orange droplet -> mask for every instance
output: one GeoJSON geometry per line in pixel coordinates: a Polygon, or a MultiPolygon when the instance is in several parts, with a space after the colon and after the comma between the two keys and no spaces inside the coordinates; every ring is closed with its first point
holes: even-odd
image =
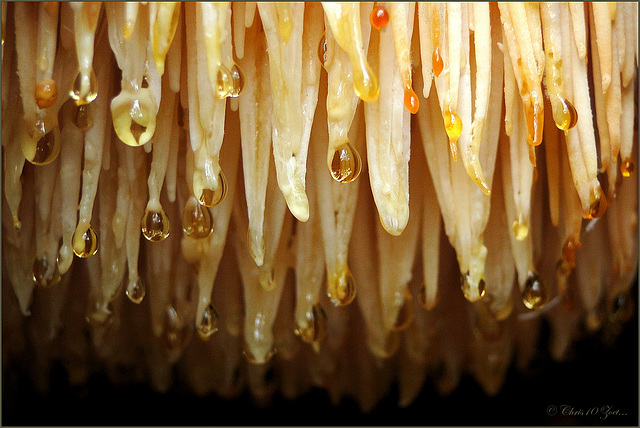
{"type": "Polygon", "coordinates": [[[389,14],[385,6],[378,4],[373,9],[370,15],[370,22],[372,26],[378,30],[380,30],[388,25],[389,21],[389,14]]]}
{"type": "Polygon", "coordinates": [[[587,219],[593,219],[602,217],[606,210],[608,205],[606,198],[603,192],[601,187],[599,185],[590,191],[590,207],[588,213],[582,216],[587,219]]]}
{"type": "Polygon", "coordinates": [[[52,79],[48,79],[40,81],[36,84],[35,93],[35,99],[37,104],[40,109],[44,109],[50,107],[55,104],[58,95],[58,91],[56,82],[52,79]]]}
{"type": "Polygon", "coordinates": [[[404,93],[404,104],[406,109],[412,114],[417,114],[419,107],[419,102],[418,98],[416,94],[411,87],[406,87],[404,93]]]}
{"type": "Polygon", "coordinates": [[[439,77],[444,67],[444,63],[442,58],[440,54],[440,50],[439,47],[436,47],[433,52],[432,57],[432,66],[435,77],[439,77]]]}
{"type": "Polygon", "coordinates": [[[573,104],[566,99],[561,99],[561,103],[563,107],[563,122],[559,129],[566,131],[572,128],[577,124],[578,118],[578,114],[573,104]]]}
{"type": "Polygon", "coordinates": [[[621,171],[623,177],[630,177],[634,170],[634,164],[632,160],[628,158],[622,162],[620,167],[621,171]]]}

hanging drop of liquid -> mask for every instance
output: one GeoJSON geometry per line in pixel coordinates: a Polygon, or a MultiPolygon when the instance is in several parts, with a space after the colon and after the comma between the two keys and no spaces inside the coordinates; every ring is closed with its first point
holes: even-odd
{"type": "Polygon", "coordinates": [[[96,233],[90,225],[89,228],[81,235],[76,231],[73,238],[73,251],[76,256],[82,258],[87,258],[92,256],[96,254],[98,250],[99,246],[98,238],[96,233]]]}
{"type": "Polygon", "coordinates": [[[333,155],[330,170],[333,179],[341,183],[349,183],[355,180],[359,176],[362,167],[362,163],[360,155],[356,149],[348,141],[336,149],[333,155]]]}
{"type": "Polygon", "coordinates": [[[234,87],[232,72],[224,65],[220,64],[218,71],[216,84],[217,94],[220,99],[223,99],[230,96],[232,94],[234,87]]]}
{"type": "Polygon", "coordinates": [[[72,90],[69,92],[69,96],[75,101],[76,105],[81,105],[91,103],[98,96],[98,80],[93,70],[92,69],[89,77],[79,72],[73,84],[72,90]]]}
{"type": "Polygon", "coordinates": [[[590,190],[590,205],[589,212],[585,215],[582,216],[587,219],[593,219],[602,217],[606,210],[608,204],[605,196],[599,184],[598,186],[590,190]]]}
{"type": "Polygon", "coordinates": [[[541,309],[548,301],[548,291],[538,274],[534,272],[529,272],[526,280],[524,289],[522,293],[523,302],[528,309],[533,310],[541,309]]]}
{"type": "Polygon", "coordinates": [[[218,331],[218,327],[219,317],[217,312],[213,304],[209,304],[203,313],[202,317],[198,325],[197,329],[199,337],[204,340],[208,340],[214,333],[218,331]]]}
{"type": "Polygon", "coordinates": [[[571,129],[577,124],[578,118],[578,114],[573,104],[566,99],[560,98],[560,102],[563,108],[562,119],[562,123],[556,125],[559,129],[566,132],[571,129]]]}
{"type": "Polygon", "coordinates": [[[87,130],[93,126],[93,122],[91,104],[84,104],[79,106],[75,106],[75,110],[72,119],[74,124],[78,129],[83,130],[87,130]]]}
{"type": "Polygon", "coordinates": [[[512,227],[512,231],[515,238],[519,241],[524,241],[527,237],[529,233],[529,227],[527,223],[524,219],[522,214],[519,214],[518,218],[513,221],[512,227]]]}
{"type": "Polygon", "coordinates": [[[634,164],[632,160],[628,158],[621,162],[620,168],[623,177],[630,177],[634,170],[634,164]]]}
{"type": "Polygon", "coordinates": [[[191,196],[188,200],[183,211],[182,224],[184,233],[188,236],[198,239],[203,239],[209,236],[213,230],[213,222],[208,208],[200,204],[194,196],[191,196]]]}
{"type": "Polygon", "coordinates": [[[136,304],[140,304],[143,300],[145,296],[146,292],[146,288],[144,282],[139,278],[134,281],[130,281],[128,284],[125,292],[130,301],[136,304]]]}
{"type": "Polygon", "coordinates": [[[162,241],[168,237],[170,233],[170,221],[164,210],[157,212],[146,209],[141,224],[142,233],[147,240],[154,242],[158,242],[162,241]]]}
{"type": "Polygon", "coordinates": [[[581,248],[581,244],[573,236],[569,236],[566,240],[563,245],[562,250],[562,262],[566,264],[569,268],[573,268],[575,265],[575,251],[581,248]]]}
{"type": "Polygon", "coordinates": [[[52,79],[48,79],[37,82],[35,90],[35,97],[36,103],[40,109],[44,109],[53,106],[57,100],[58,95],[58,91],[56,82],[52,79]]]}
{"type": "Polygon", "coordinates": [[[373,102],[378,98],[380,90],[377,78],[367,63],[362,66],[354,67],[353,70],[353,75],[354,89],[359,98],[366,102],[373,102]]]}
{"type": "Polygon", "coordinates": [[[176,309],[173,306],[169,305],[165,308],[163,319],[163,328],[162,339],[166,347],[171,350],[173,350],[184,347],[190,338],[190,329],[185,326],[177,313],[176,309]]]}
{"type": "Polygon", "coordinates": [[[300,327],[294,330],[294,333],[299,336],[306,343],[318,343],[324,340],[326,336],[327,320],[326,313],[320,303],[316,303],[307,311],[306,315],[307,327],[300,327]]]}
{"type": "Polygon", "coordinates": [[[348,267],[345,269],[329,282],[329,289],[328,296],[335,306],[345,306],[351,303],[354,299],[356,295],[356,288],[354,279],[348,267]]]}
{"type": "Polygon", "coordinates": [[[246,82],[244,73],[238,65],[234,64],[231,70],[231,72],[233,87],[228,97],[234,98],[238,97],[241,93],[244,87],[246,82]]]}
{"type": "Polygon", "coordinates": [[[46,257],[42,256],[44,257],[37,258],[34,262],[32,271],[34,283],[44,288],[49,288],[54,286],[60,282],[61,278],[58,268],[56,264],[52,273],[48,276],[47,273],[49,266],[46,257]]]}
{"type": "Polygon", "coordinates": [[[435,77],[439,77],[444,68],[444,63],[442,58],[440,54],[440,48],[436,47],[433,52],[432,57],[432,66],[435,77]]]}
{"type": "Polygon", "coordinates": [[[393,331],[401,331],[406,329],[410,325],[414,318],[414,312],[413,308],[411,295],[406,292],[403,303],[399,311],[395,322],[392,328],[393,331]]]}
{"type": "Polygon", "coordinates": [[[384,5],[377,4],[373,9],[369,16],[370,20],[370,23],[375,29],[380,30],[388,25],[389,21],[389,13],[384,5]]]}
{"type": "Polygon", "coordinates": [[[319,60],[323,68],[327,59],[327,45],[326,36],[324,33],[319,43],[317,52],[319,60]]]}
{"type": "Polygon", "coordinates": [[[417,114],[419,107],[419,102],[418,98],[416,94],[411,87],[405,87],[404,96],[404,105],[407,110],[412,114],[417,114]]]}
{"type": "Polygon", "coordinates": [[[250,363],[258,365],[268,363],[266,362],[270,361],[275,354],[277,349],[273,348],[265,355],[265,356],[263,361],[261,361],[255,357],[246,344],[243,350],[243,354],[250,363]]]}
{"type": "Polygon", "coordinates": [[[221,203],[224,199],[226,195],[228,189],[228,185],[225,176],[221,170],[218,177],[218,188],[214,190],[204,188],[202,192],[199,199],[200,204],[208,207],[212,207],[217,205],[221,203]]]}
{"type": "Polygon", "coordinates": [[[453,109],[453,106],[450,102],[445,112],[443,112],[443,116],[445,125],[445,129],[449,139],[450,143],[450,147],[454,161],[457,161],[457,149],[455,145],[457,141],[461,134],[463,125],[461,120],[458,116],[453,109]]]}
{"type": "Polygon", "coordinates": [[[39,122],[36,126],[35,138],[25,138],[21,140],[21,145],[24,156],[29,162],[35,165],[42,166],[46,165],[54,161],[57,157],[60,151],[61,145],[61,139],[59,131],[57,127],[47,132],[43,122],[39,122]]]}
{"type": "Polygon", "coordinates": [[[472,288],[470,282],[469,284],[468,275],[463,275],[461,278],[461,288],[466,299],[471,302],[475,302],[479,300],[484,296],[486,291],[485,288],[485,283],[484,279],[481,279],[478,284],[477,291],[472,288]]]}

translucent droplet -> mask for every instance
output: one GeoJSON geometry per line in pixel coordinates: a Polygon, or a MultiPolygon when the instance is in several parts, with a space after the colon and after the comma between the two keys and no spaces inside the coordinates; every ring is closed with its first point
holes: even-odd
{"type": "Polygon", "coordinates": [[[185,346],[191,337],[192,328],[191,330],[183,323],[176,310],[173,306],[169,305],[165,308],[163,319],[163,327],[162,340],[168,349],[173,350],[181,348],[185,346]]]}
{"type": "Polygon", "coordinates": [[[57,100],[58,95],[58,91],[56,82],[52,79],[48,79],[37,82],[35,90],[35,99],[36,103],[40,109],[44,109],[53,106],[57,100]]]}
{"type": "Polygon", "coordinates": [[[53,272],[47,276],[47,272],[49,269],[49,265],[47,260],[45,256],[35,259],[33,266],[33,279],[35,284],[45,288],[53,287],[60,282],[61,278],[57,265],[58,264],[54,265],[53,272]]]}
{"type": "Polygon", "coordinates": [[[257,365],[264,364],[271,360],[272,358],[276,353],[277,352],[275,348],[272,348],[265,356],[264,360],[262,361],[256,358],[250,350],[248,346],[245,343],[245,346],[243,350],[243,354],[246,358],[251,364],[255,364],[257,365]]]}
{"type": "Polygon", "coordinates": [[[326,62],[327,58],[327,45],[326,36],[324,33],[319,43],[317,52],[320,63],[324,66],[326,62]]]}
{"type": "Polygon", "coordinates": [[[412,114],[417,114],[419,107],[419,101],[417,96],[411,87],[406,87],[404,93],[404,105],[407,110],[412,114]]]}
{"type": "Polygon", "coordinates": [[[143,281],[139,278],[134,281],[130,281],[128,284],[125,292],[130,301],[136,304],[140,304],[143,300],[145,296],[146,292],[146,287],[143,281]]]}
{"type": "Polygon", "coordinates": [[[556,123],[557,127],[565,132],[572,128],[577,124],[578,118],[578,114],[575,108],[572,103],[565,99],[561,98],[560,102],[563,108],[562,117],[562,123],[556,123]]]}
{"type": "Polygon", "coordinates": [[[209,236],[213,230],[213,222],[208,208],[200,204],[194,196],[191,196],[187,202],[183,211],[182,224],[184,233],[188,236],[198,239],[203,239],[209,236]]]}
{"type": "Polygon", "coordinates": [[[93,70],[92,69],[90,75],[84,75],[79,72],[73,84],[72,90],[69,92],[69,96],[75,101],[76,105],[79,105],[91,103],[98,96],[98,80],[93,70]]]}
{"type": "Polygon", "coordinates": [[[369,16],[371,25],[378,30],[380,30],[388,25],[389,21],[389,14],[386,8],[382,5],[377,4],[373,9],[369,16]]]}
{"type": "Polygon", "coordinates": [[[330,170],[333,179],[341,183],[348,183],[354,181],[360,174],[362,166],[361,158],[357,150],[348,141],[336,149],[333,155],[330,170]]]}
{"type": "Polygon", "coordinates": [[[220,64],[218,71],[216,84],[217,94],[220,99],[223,99],[230,96],[232,94],[234,87],[232,72],[224,65],[220,64]]]}
{"type": "Polygon", "coordinates": [[[529,225],[524,219],[521,213],[518,218],[513,222],[512,227],[512,231],[515,238],[519,241],[524,241],[527,237],[529,233],[529,225]]]}
{"type": "Polygon", "coordinates": [[[621,162],[621,167],[620,165],[621,172],[623,177],[630,177],[634,170],[634,164],[632,160],[628,158],[621,162]]]}
{"type": "Polygon", "coordinates": [[[218,188],[214,190],[204,188],[199,198],[199,203],[207,207],[212,207],[217,205],[221,203],[224,199],[226,195],[228,189],[228,185],[225,176],[221,170],[218,177],[218,188]]]}
{"type": "Polygon", "coordinates": [[[481,299],[485,294],[485,283],[484,278],[480,280],[477,287],[477,290],[473,288],[469,282],[468,275],[462,275],[461,282],[461,288],[466,299],[471,302],[475,302],[481,299]]]}
{"type": "Polygon", "coordinates": [[[432,57],[432,66],[435,77],[439,77],[444,68],[444,63],[442,58],[440,54],[440,50],[439,47],[436,47],[433,52],[432,57]]]}
{"type": "Polygon", "coordinates": [[[170,221],[164,210],[157,212],[146,209],[141,224],[142,233],[147,240],[154,242],[158,242],[162,241],[168,237],[170,233],[170,221]]]}
{"type": "Polygon", "coordinates": [[[244,73],[240,67],[236,64],[234,64],[231,70],[232,81],[233,83],[233,87],[228,97],[234,98],[238,97],[241,93],[244,87],[246,82],[244,73]]]}
{"type": "Polygon", "coordinates": [[[78,129],[83,130],[87,130],[93,126],[93,122],[91,104],[83,104],[75,107],[74,115],[72,116],[72,120],[74,124],[78,129]]]}
{"type": "Polygon", "coordinates": [[[548,301],[548,292],[546,287],[542,282],[538,274],[534,272],[529,272],[522,295],[523,302],[528,309],[533,310],[541,309],[548,301]]]}
{"type": "Polygon", "coordinates": [[[604,194],[600,185],[596,186],[598,187],[590,189],[590,205],[589,212],[582,216],[587,219],[601,218],[604,214],[608,205],[606,198],[604,194]]]}
{"type": "Polygon", "coordinates": [[[219,317],[217,312],[213,304],[209,304],[203,313],[202,317],[197,327],[198,334],[200,338],[204,340],[208,340],[214,333],[218,331],[218,327],[219,317]]]}
{"type": "Polygon", "coordinates": [[[326,313],[320,303],[317,303],[308,310],[306,314],[306,327],[300,327],[294,330],[294,333],[299,336],[306,343],[319,343],[326,337],[327,321],[326,313]]]}
{"type": "Polygon", "coordinates": [[[21,147],[26,160],[35,165],[44,166],[54,161],[57,157],[60,151],[61,145],[61,139],[59,129],[55,128],[47,132],[44,125],[41,121],[36,127],[35,138],[23,138],[21,147]]]}
{"type": "Polygon", "coordinates": [[[78,234],[77,230],[74,235],[73,242],[73,251],[76,256],[82,258],[87,258],[92,256],[96,254],[99,247],[99,243],[98,238],[96,233],[90,225],[89,227],[83,234],[78,234]]]}
{"type": "Polygon", "coordinates": [[[345,306],[351,303],[355,299],[356,293],[356,288],[354,279],[348,267],[346,268],[328,282],[329,289],[328,296],[334,305],[339,306],[345,306]]]}
{"type": "Polygon", "coordinates": [[[411,323],[414,318],[414,313],[411,295],[407,292],[405,295],[404,301],[398,313],[396,320],[393,325],[392,330],[397,331],[405,330],[411,323]]]}
{"type": "Polygon", "coordinates": [[[460,136],[462,131],[463,126],[462,121],[455,111],[453,110],[453,106],[450,102],[443,115],[445,125],[445,129],[448,136],[450,142],[450,146],[454,160],[457,160],[457,149],[455,148],[455,144],[460,136]]]}
{"type": "Polygon", "coordinates": [[[377,78],[367,63],[363,67],[353,67],[353,73],[354,89],[359,98],[366,102],[373,102],[378,98],[380,89],[378,83],[377,78]]]}

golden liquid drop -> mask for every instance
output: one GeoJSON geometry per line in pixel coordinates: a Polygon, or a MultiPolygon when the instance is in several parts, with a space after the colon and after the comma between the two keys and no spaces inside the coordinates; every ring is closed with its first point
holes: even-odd
{"type": "Polygon", "coordinates": [[[334,305],[339,306],[345,306],[351,303],[355,299],[356,293],[356,288],[354,279],[348,267],[328,282],[329,289],[328,296],[334,305]]]}
{"type": "Polygon", "coordinates": [[[232,94],[234,87],[232,72],[224,65],[220,64],[217,76],[216,88],[218,97],[221,99],[228,97],[232,94]]]}
{"type": "Polygon", "coordinates": [[[445,125],[445,129],[449,139],[450,143],[450,147],[452,154],[453,158],[457,161],[457,149],[455,145],[457,141],[461,134],[463,126],[462,121],[453,109],[452,103],[449,104],[445,112],[443,112],[443,116],[445,125]]]}
{"type": "Polygon", "coordinates": [[[541,309],[548,301],[548,290],[537,273],[533,272],[529,272],[522,295],[523,302],[528,309],[533,310],[541,309]]]}
{"type": "Polygon", "coordinates": [[[170,233],[170,222],[168,217],[164,211],[158,212],[147,210],[146,208],[141,224],[142,233],[147,240],[154,242],[158,242],[162,241],[168,237],[170,233]]]}
{"type": "Polygon", "coordinates": [[[39,138],[37,136],[41,135],[38,131],[36,135],[37,140],[29,139],[22,140],[22,144],[23,153],[28,161],[34,165],[43,166],[53,162],[57,157],[60,151],[61,145],[61,139],[58,128],[54,128],[54,129],[46,133],[39,138]]]}
{"type": "Polygon", "coordinates": [[[518,218],[513,222],[512,227],[512,231],[515,238],[519,241],[524,241],[527,237],[529,233],[529,226],[524,220],[524,219],[521,213],[518,218]]]}
{"type": "Polygon", "coordinates": [[[367,63],[364,67],[355,67],[353,70],[354,89],[359,98],[366,102],[373,102],[378,98],[380,89],[377,78],[367,63]]]}
{"type": "Polygon", "coordinates": [[[140,278],[136,281],[132,281],[128,283],[125,293],[131,302],[136,304],[140,304],[143,300],[146,294],[146,287],[144,283],[140,278]]]}
{"type": "Polygon", "coordinates": [[[87,258],[92,256],[96,254],[99,248],[99,243],[97,235],[91,226],[81,235],[77,235],[77,231],[74,235],[73,242],[73,251],[76,256],[82,258],[87,258]]]}
{"type": "Polygon", "coordinates": [[[46,275],[49,268],[49,265],[45,257],[35,259],[33,266],[33,280],[35,284],[40,286],[44,288],[49,288],[54,286],[60,282],[61,278],[58,268],[56,263],[53,271],[50,275],[46,275]]]}
{"type": "Polygon", "coordinates": [[[224,199],[227,193],[228,185],[225,176],[221,170],[218,177],[218,188],[214,190],[204,188],[199,198],[199,203],[207,207],[212,207],[217,205],[221,203],[224,199]]]}
{"type": "Polygon", "coordinates": [[[219,317],[217,311],[213,305],[214,304],[209,304],[205,310],[199,323],[197,329],[199,337],[204,340],[208,340],[214,333],[218,331],[218,327],[219,317]]]}
{"type": "Polygon", "coordinates": [[[472,290],[471,285],[468,280],[467,275],[463,275],[461,279],[461,289],[465,298],[466,299],[471,302],[479,301],[482,297],[484,297],[486,292],[485,287],[485,283],[484,279],[481,279],[478,284],[477,294],[472,290]]]}
{"type": "Polygon", "coordinates": [[[98,81],[93,69],[88,77],[88,90],[83,95],[83,81],[86,81],[86,77],[79,73],[74,81],[72,89],[69,93],[69,96],[75,101],[76,105],[81,105],[91,103],[97,97],[98,93],[98,81]]]}
{"type": "Polygon", "coordinates": [[[573,128],[577,124],[578,118],[578,114],[573,104],[566,99],[560,98],[560,102],[563,108],[562,117],[562,123],[556,123],[557,127],[565,132],[573,128]]]}
{"type": "Polygon", "coordinates": [[[245,85],[246,81],[244,73],[238,65],[234,64],[231,70],[232,81],[233,83],[233,87],[228,97],[234,98],[238,97],[241,93],[245,85]]]}
{"type": "Polygon", "coordinates": [[[265,356],[265,357],[264,361],[261,361],[256,358],[250,350],[249,347],[245,345],[245,347],[243,350],[243,354],[246,358],[251,364],[255,364],[257,365],[264,364],[272,359],[272,358],[276,353],[277,352],[275,348],[272,348],[265,356]]]}
{"type": "Polygon", "coordinates": [[[623,160],[620,167],[621,171],[623,177],[630,177],[634,170],[634,164],[632,160],[628,158],[624,160],[623,160]]]}
{"type": "Polygon", "coordinates": [[[413,322],[415,314],[414,313],[411,295],[408,293],[406,293],[403,303],[399,311],[396,319],[392,327],[392,331],[401,331],[406,329],[413,322]]]}
{"type": "Polygon", "coordinates": [[[385,6],[377,4],[373,9],[369,16],[371,25],[378,30],[380,30],[388,25],[389,21],[389,14],[385,6]]]}
{"type": "Polygon", "coordinates": [[[327,317],[325,311],[320,303],[316,303],[306,312],[306,318],[307,326],[303,328],[298,328],[294,330],[294,333],[299,336],[306,343],[318,343],[324,340],[326,336],[327,322],[327,317]]]}
{"type": "Polygon", "coordinates": [[[444,63],[442,58],[440,54],[440,50],[439,47],[436,47],[433,52],[432,57],[432,66],[435,77],[439,77],[444,68],[444,63]]]}
{"type": "Polygon", "coordinates": [[[76,106],[72,119],[73,122],[76,127],[81,130],[87,130],[93,126],[93,121],[91,109],[91,104],[83,104],[85,105],[76,106]]]}
{"type": "Polygon", "coordinates": [[[191,336],[192,329],[190,329],[186,326],[178,315],[176,309],[170,305],[165,308],[163,319],[163,328],[162,339],[166,347],[171,350],[182,348],[187,344],[191,336]]]}
{"type": "Polygon", "coordinates": [[[417,96],[411,87],[406,87],[404,93],[404,105],[407,110],[412,114],[417,114],[419,107],[419,101],[417,96]]]}
{"type": "Polygon", "coordinates": [[[213,230],[213,222],[208,208],[201,205],[194,196],[191,196],[187,202],[183,211],[182,224],[184,233],[188,236],[198,239],[203,239],[209,236],[213,230]]]}
{"type": "Polygon", "coordinates": [[[569,236],[566,240],[563,245],[562,250],[562,260],[569,268],[573,268],[575,265],[575,251],[581,248],[580,242],[576,240],[573,236],[569,236]]]}
{"type": "Polygon", "coordinates": [[[542,136],[544,117],[544,111],[539,109],[536,104],[530,101],[528,106],[525,106],[528,133],[527,140],[528,144],[534,146],[539,146],[542,142],[542,136]]]}
{"type": "Polygon", "coordinates": [[[341,183],[349,183],[355,180],[361,172],[362,164],[360,155],[356,149],[348,141],[336,149],[333,155],[330,170],[333,179],[341,183]]]}
{"type": "Polygon", "coordinates": [[[57,100],[58,95],[58,91],[56,82],[52,79],[48,79],[37,82],[35,90],[35,99],[36,103],[40,109],[44,109],[53,106],[57,100]]]}
{"type": "Polygon", "coordinates": [[[599,184],[597,187],[590,190],[590,207],[589,212],[583,215],[584,218],[589,219],[601,218],[604,214],[608,205],[606,198],[599,184]]]}
{"type": "Polygon", "coordinates": [[[319,60],[323,67],[326,61],[327,57],[327,47],[326,36],[324,33],[319,43],[317,53],[319,60]]]}

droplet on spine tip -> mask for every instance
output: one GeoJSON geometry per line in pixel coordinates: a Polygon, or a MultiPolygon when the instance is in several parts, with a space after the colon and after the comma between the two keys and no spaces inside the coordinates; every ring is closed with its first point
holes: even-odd
{"type": "Polygon", "coordinates": [[[217,205],[221,203],[224,199],[226,195],[228,190],[228,185],[225,176],[221,170],[218,177],[218,186],[215,190],[204,188],[199,198],[200,204],[208,207],[212,207],[217,205]]]}
{"type": "Polygon", "coordinates": [[[536,272],[529,272],[527,277],[522,295],[523,302],[528,309],[533,310],[538,310],[545,306],[549,298],[547,289],[539,276],[536,272]]]}
{"type": "Polygon", "coordinates": [[[198,324],[197,329],[199,337],[204,340],[208,340],[212,335],[218,331],[218,327],[219,317],[217,311],[213,305],[214,304],[209,304],[204,311],[199,323],[198,324]]]}
{"type": "Polygon", "coordinates": [[[140,304],[143,300],[146,294],[146,287],[143,281],[138,278],[137,280],[131,281],[128,284],[125,292],[130,301],[136,304],[140,304]]]}
{"type": "Polygon", "coordinates": [[[98,81],[93,69],[88,76],[79,72],[73,84],[73,86],[68,95],[75,101],[76,105],[81,105],[90,103],[95,100],[98,94],[98,81]]]}
{"type": "Polygon", "coordinates": [[[97,235],[93,228],[89,225],[88,229],[81,234],[78,234],[78,230],[74,235],[73,242],[73,251],[76,256],[82,258],[87,258],[92,256],[96,254],[99,248],[99,243],[97,235]]]}
{"type": "Polygon", "coordinates": [[[370,23],[375,29],[380,30],[384,28],[388,25],[390,17],[388,12],[385,6],[380,4],[376,4],[373,9],[369,17],[370,19],[370,23]]]}
{"type": "Polygon", "coordinates": [[[152,242],[158,242],[162,241],[168,237],[170,233],[170,222],[168,217],[162,208],[160,212],[152,211],[146,208],[141,224],[142,233],[146,239],[152,242]]]}
{"type": "Polygon", "coordinates": [[[341,183],[349,183],[355,180],[359,176],[362,167],[362,163],[360,155],[356,149],[348,141],[334,150],[330,167],[331,174],[334,180],[341,183]]]}

